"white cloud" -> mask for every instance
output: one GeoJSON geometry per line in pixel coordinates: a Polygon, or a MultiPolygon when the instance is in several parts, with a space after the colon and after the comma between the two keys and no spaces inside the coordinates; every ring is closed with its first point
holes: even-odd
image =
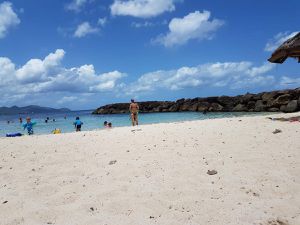
{"type": "Polygon", "coordinates": [[[280,85],[285,87],[290,86],[294,86],[299,87],[300,85],[300,78],[292,78],[287,76],[283,76],[280,81],[280,85]]]}
{"type": "Polygon", "coordinates": [[[72,11],[79,12],[82,8],[88,1],[89,0],[72,0],[72,2],[70,2],[70,3],[66,5],[66,9],[72,11]]]}
{"type": "Polygon", "coordinates": [[[203,86],[208,87],[222,87],[227,86],[232,89],[240,89],[246,87],[255,87],[268,85],[276,80],[274,77],[269,75],[264,75],[274,68],[263,65],[255,68],[251,62],[243,61],[241,62],[232,62],[203,64],[195,67],[182,67],[176,70],[170,70],[166,71],[162,70],[152,72],[144,74],[138,80],[127,87],[125,91],[129,95],[150,91],[155,91],[159,89],[166,90],[178,90],[188,88],[199,87],[203,86]]]}
{"type": "Polygon", "coordinates": [[[265,47],[265,51],[267,51],[271,52],[275,50],[282,44],[287,40],[291,38],[296,35],[299,31],[294,31],[296,32],[281,32],[276,35],[270,40],[268,42],[265,47]]]}
{"type": "Polygon", "coordinates": [[[4,2],[0,4],[0,39],[5,37],[7,34],[9,29],[16,26],[20,23],[20,20],[17,15],[13,10],[12,7],[12,3],[8,2],[4,2]]]}
{"type": "Polygon", "coordinates": [[[88,23],[90,22],[84,22],[79,25],[78,26],[74,34],[74,37],[80,38],[84,37],[89,34],[99,33],[97,32],[99,32],[99,28],[95,27],[93,27],[88,23]]]}
{"type": "Polygon", "coordinates": [[[164,25],[168,24],[166,20],[164,20],[160,22],[152,22],[148,21],[140,22],[132,22],[131,25],[132,27],[137,28],[144,28],[158,26],[164,25]]]}
{"type": "Polygon", "coordinates": [[[112,15],[121,16],[130,16],[142,18],[148,18],[157,16],[165,12],[170,12],[175,10],[175,6],[174,4],[175,0],[126,0],[128,1],[120,0],[115,0],[113,4],[110,6],[111,12],[112,15]]]}
{"type": "Polygon", "coordinates": [[[211,19],[210,21],[211,13],[208,11],[202,11],[204,12],[195,11],[182,18],[173,18],[169,24],[169,31],[167,34],[158,36],[153,42],[161,44],[167,47],[171,47],[177,45],[182,45],[193,39],[200,40],[208,39],[212,39],[214,34],[224,23],[223,21],[216,19],[211,19]]]}
{"type": "Polygon", "coordinates": [[[23,66],[17,70],[16,71],[16,78],[19,80],[23,83],[33,83],[39,81],[46,80],[50,72],[51,72],[59,65],[65,54],[65,51],[61,49],[56,49],[55,53],[51,53],[42,60],[38,59],[31,59],[23,66]]]}
{"type": "Polygon", "coordinates": [[[77,100],[78,98],[74,96],[65,96],[56,102],[59,104],[63,104],[77,100]]]}
{"type": "Polygon", "coordinates": [[[105,26],[107,22],[107,18],[105,17],[101,18],[99,18],[97,24],[103,27],[104,26],[105,26]]]}
{"type": "MultiPolygon", "coordinates": [[[[9,59],[4,57],[0,57],[0,95],[0,100],[7,94],[18,96],[23,96],[41,93],[45,94],[62,93],[87,94],[105,92],[114,92],[116,88],[120,85],[119,81],[127,75],[116,70],[108,73],[97,74],[93,65],[83,65],[79,67],[66,68],[61,65],[61,62],[65,54],[65,50],[59,49],[52,53],[51,53],[43,59],[31,59],[20,68],[16,68],[15,64],[9,59]]],[[[60,102],[69,100],[71,98],[63,98],[60,102]]]]}
{"type": "Polygon", "coordinates": [[[275,64],[270,63],[266,63],[261,66],[259,67],[253,67],[246,72],[251,76],[255,76],[266,73],[267,72],[273,69],[274,67],[275,69],[275,64]]]}

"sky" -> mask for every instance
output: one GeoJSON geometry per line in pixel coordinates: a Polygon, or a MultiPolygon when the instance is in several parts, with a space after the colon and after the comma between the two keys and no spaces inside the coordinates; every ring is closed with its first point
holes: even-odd
{"type": "Polygon", "coordinates": [[[156,0],[12,0],[4,1],[0,0],[0,106],[13,106],[38,105],[58,108],[67,107],[74,110],[83,109],[93,109],[102,105],[119,102],[128,102],[132,97],[137,101],[160,100],[175,100],[181,98],[187,98],[255,93],[280,89],[295,88],[300,86],[300,66],[295,59],[289,59],[282,65],[271,64],[267,60],[275,49],[286,40],[300,31],[299,0],[288,0],[284,2],[275,0],[156,0]]]}

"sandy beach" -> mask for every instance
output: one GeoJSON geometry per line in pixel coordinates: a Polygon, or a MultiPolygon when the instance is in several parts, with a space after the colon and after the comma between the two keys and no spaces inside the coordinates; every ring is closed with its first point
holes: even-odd
{"type": "MultiPolygon", "coordinates": [[[[300,225],[300,122],[283,122],[266,119],[266,116],[230,118],[152,125],[142,125],[138,127],[123,127],[97,131],[52,135],[26,136],[18,138],[0,138],[0,225],[40,225],[45,224],[68,225],[137,225],[141,224],[184,225],[230,224],[253,225],[300,225]],[[208,170],[215,170],[217,174],[211,175],[207,174],[208,170]],[[279,129],[283,132],[273,134],[274,129],[279,129]]],[[[292,114],[276,114],[276,117],[300,115],[300,113],[292,114]]]]}

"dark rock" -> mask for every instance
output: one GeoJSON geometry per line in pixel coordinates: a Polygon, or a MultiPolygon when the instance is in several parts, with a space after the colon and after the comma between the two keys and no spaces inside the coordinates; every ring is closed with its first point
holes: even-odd
{"type": "Polygon", "coordinates": [[[236,112],[243,111],[247,111],[248,109],[246,106],[240,103],[234,107],[233,110],[234,111],[238,111],[236,112]]]}
{"type": "Polygon", "coordinates": [[[254,101],[249,101],[247,104],[247,108],[250,109],[255,109],[255,106],[256,102],[254,101]]]}
{"type": "Polygon", "coordinates": [[[217,171],[215,170],[208,170],[207,173],[209,175],[213,175],[217,174],[217,171]]]}
{"type": "Polygon", "coordinates": [[[286,105],[282,105],[281,107],[280,105],[280,111],[282,112],[286,112],[286,105]]]}
{"type": "Polygon", "coordinates": [[[280,95],[280,96],[276,98],[274,102],[279,105],[288,104],[292,97],[290,94],[283,94],[285,95],[280,95]]]}
{"type": "Polygon", "coordinates": [[[279,129],[275,129],[272,133],[275,134],[283,132],[279,129]]]}
{"type": "Polygon", "coordinates": [[[244,104],[245,104],[252,100],[255,95],[253,94],[248,93],[244,95],[241,97],[241,103],[244,104]]]}
{"type": "Polygon", "coordinates": [[[109,162],[109,165],[112,165],[116,163],[117,161],[118,160],[113,160],[109,162]]]}
{"type": "Polygon", "coordinates": [[[278,112],[280,110],[277,108],[269,108],[268,111],[271,112],[278,112]]]}
{"type": "Polygon", "coordinates": [[[200,102],[198,105],[197,111],[204,112],[202,111],[207,111],[209,109],[210,105],[208,102],[200,102]]]}
{"type": "Polygon", "coordinates": [[[278,92],[274,91],[272,92],[267,92],[262,95],[262,100],[264,101],[268,101],[272,99],[274,99],[278,96],[278,92]]]}
{"type": "MultiPolygon", "coordinates": [[[[211,111],[217,112],[222,111],[237,111],[254,112],[252,111],[261,112],[267,111],[272,112],[282,111],[283,112],[292,112],[300,110],[300,88],[292,90],[286,90],[267,92],[252,94],[249,93],[233,97],[228,96],[212,97],[201,98],[185,99],[180,99],[175,102],[171,101],[157,101],[139,102],[140,111],[141,113],[158,112],[167,112],[190,111],[198,111],[202,112],[211,111]]],[[[129,103],[117,103],[103,106],[95,110],[92,114],[106,114],[129,113],[129,103]]]]}
{"type": "Polygon", "coordinates": [[[287,104],[287,105],[285,109],[285,112],[293,112],[297,111],[298,105],[297,100],[293,100],[291,101],[287,104]]]}
{"type": "Polygon", "coordinates": [[[5,201],[1,204],[5,204],[9,201],[5,201]]]}
{"type": "Polygon", "coordinates": [[[217,103],[212,103],[209,108],[209,111],[218,112],[222,111],[224,107],[217,103]]]}
{"type": "Polygon", "coordinates": [[[258,100],[255,105],[255,106],[254,110],[257,112],[266,111],[267,106],[265,105],[263,100],[258,100]]]}

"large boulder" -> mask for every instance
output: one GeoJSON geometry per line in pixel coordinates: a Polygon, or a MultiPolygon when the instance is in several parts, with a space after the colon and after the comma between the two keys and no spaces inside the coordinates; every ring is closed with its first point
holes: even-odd
{"type": "Polygon", "coordinates": [[[179,105],[176,103],[172,105],[169,109],[170,112],[177,112],[179,109],[179,105]]]}
{"type": "Polygon", "coordinates": [[[209,109],[210,105],[208,102],[199,102],[198,105],[197,111],[204,112],[202,111],[207,111],[209,109]]]}
{"type": "Polygon", "coordinates": [[[199,103],[195,103],[192,105],[191,106],[189,109],[189,111],[198,111],[198,107],[199,103]]]}
{"type": "Polygon", "coordinates": [[[262,95],[262,100],[265,101],[270,101],[271,99],[271,101],[277,97],[278,96],[278,92],[274,91],[272,92],[267,92],[262,95]]]}
{"type": "Polygon", "coordinates": [[[254,95],[255,94],[246,93],[248,94],[244,94],[246,95],[241,96],[241,102],[242,104],[246,104],[253,99],[254,95]]]}
{"type": "Polygon", "coordinates": [[[263,100],[258,100],[255,105],[254,111],[259,112],[266,111],[267,107],[267,106],[263,100]]]}
{"type": "Polygon", "coordinates": [[[222,111],[224,107],[221,105],[217,103],[212,103],[209,108],[209,111],[218,112],[222,111]]]}
{"type": "Polygon", "coordinates": [[[241,112],[242,111],[248,111],[247,105],[246,107],[244,104],[239,104],[237,105],[233,108],[233,111],[241,112]]]}
{"type": "Polygon", "coordinates": [[[249,101],[247,104],[247,108],[250,110],[254,110],[255,108],[255,106],[256,102],[254,101],[249,101]]]}
{"type": "Polygon", "coordinates": [[[272,107],[274,108],[270,108],[266,111],[271,112],[278,112],[280,110],[278,108],[272,107]]]}
{"type": "Polygon", "coordinates": [[[293,100],[291,101],[287,104],[287,105],[285,109],[285,112],[293,112],[297,111],[298,105],[297,100],[293,100]]]}
{"type": "Polygon", "coordinates": [[[279,105],[285,105],[289,103],[289,102],[292,98],[293,97],[289,94],[284,94],[279,96],[275,99],[274,104],[279,105]]]}

